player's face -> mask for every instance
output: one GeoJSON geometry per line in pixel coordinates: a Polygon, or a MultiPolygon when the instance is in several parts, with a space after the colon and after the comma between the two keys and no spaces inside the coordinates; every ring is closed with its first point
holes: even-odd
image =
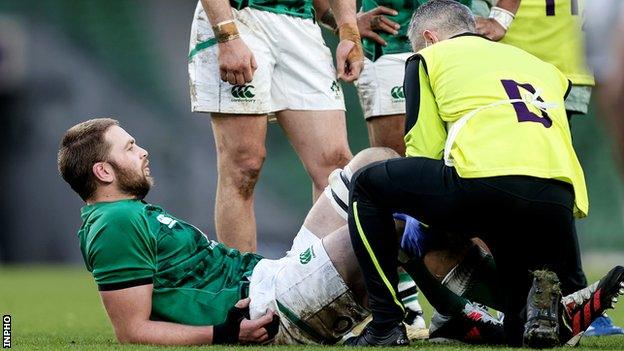
{"type": "Polygon", "coordinates": [[[111,147],[108,163],[114,168],[115,176],[115,181],[120,190],[124,193],[143,199],[147,194],[153,184],[153,179],[150,174],[148,156],[148,152],[137,144],[134,138],[123,129],[117,126],[113,126],[106,132],[105,139],[110,143],[111,147]]]}

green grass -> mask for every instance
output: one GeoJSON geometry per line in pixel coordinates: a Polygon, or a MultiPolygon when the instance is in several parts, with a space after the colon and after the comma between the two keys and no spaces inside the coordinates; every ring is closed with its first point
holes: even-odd
{"type": "MultiPolygon", "coordinates": [[[[12,314],[12,341],[14,349],[56,350],[61,349],[86,350],[100,350],[119,349],[126,350],[163,349],[158,347],[127,345],[117,345],[111,327],[101,303],[95,286],[89,273],[79,267],[0,267],[0,314],[12,314]]],[[[578,350],[624,350],[624,337],[584,338],[578,350]]],[[[451,346],[431,345],[425,342],[415,343],[412,348],[423,348],[443,351],[452,350],[503,350],[507,348],[470,347],[465,345],[451,346]]],[[[618,325],[624,325],[624,307],[620,306],[620,310],[611,311],[610,315],[618,325]]],[[[297,350],[334,350],[345,349],[341,346],[329,347],[318,347],[300,346],[297,350]]],[[[213,347],[217,350],[253,350],[257,347],[213,347]]],[[[431,307],[421,298],[427,316],[431,315],[431,307]]],[[[262,349],[291,349],[295,347],[262,347],[262,349]]],[[[187,347],[169,348],[170,349],[189,350],[187,347]]],[[[599,276],[592,273],[593,278],[599,276]]]]}

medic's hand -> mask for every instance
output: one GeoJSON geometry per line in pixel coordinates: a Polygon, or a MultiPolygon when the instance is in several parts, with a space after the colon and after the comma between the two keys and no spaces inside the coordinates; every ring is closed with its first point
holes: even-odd
{"type": "Polygon", "coordinates": [[[243,41],[242,39],[238,38],[218,44],[218,60],[221,80],[228,82],[233,85],[242,85],[252,81],[254,72],[255,72],[258,66],[252,53],[243,41]]]}

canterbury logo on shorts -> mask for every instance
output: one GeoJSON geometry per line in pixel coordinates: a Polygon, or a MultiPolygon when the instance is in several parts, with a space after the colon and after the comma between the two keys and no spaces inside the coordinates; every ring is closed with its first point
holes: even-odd
{"type": "Polygon", "coordinates": [[[396,86],[392,88],[390,93],[393,99],[402,100],[406,99],[405,98],[402,86],[396,86]]]}
{"type": "Polygon", "coordinates": [[[232,96],[236,99],[250,99],[254,97],[255,97],[255,95],[254,91],[255,87],[252,85],[236,85],[231,88],[231,92],[232,96]]]}

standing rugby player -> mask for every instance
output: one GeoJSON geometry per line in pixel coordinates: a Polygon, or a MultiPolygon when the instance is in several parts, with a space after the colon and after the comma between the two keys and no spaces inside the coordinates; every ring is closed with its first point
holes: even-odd
{"type": "Polygon", "coordinates": [[[347,142],[343,96],[338,79],[350,82],[357,78],[361,70],[363,57],[356,21],[355,0],[331,0],[341,41],[337,50],[337,72],[332,63],[332,57],[313,18],[314,11],[312,0],[203,0],[197,5],[191,29],[189,63],[190,89],[192,111],[210,113],[216,146],[218,179],[215,207],[215,219],[217,236],[220,241],[244,251],[256,251],[256,224],[253,207],[254,189],[266,154],[265,141],[267,126],[267,115],[274,114],[291,142],[313,182],[313,197],[315,201],[325,186],[330,172],[345,165],[352,156],[347,142]]]}

